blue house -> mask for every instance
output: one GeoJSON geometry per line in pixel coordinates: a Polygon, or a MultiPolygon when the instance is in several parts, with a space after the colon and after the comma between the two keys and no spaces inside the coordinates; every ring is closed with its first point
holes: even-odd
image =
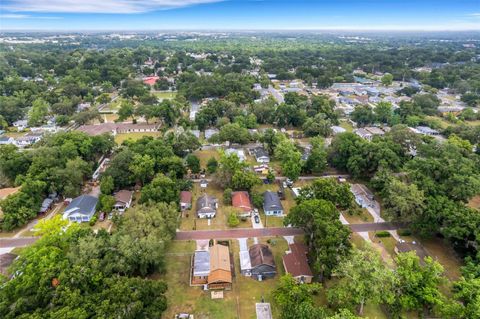
{"type": "Polygon", "coordinates": [[[63,214],[63,218],[73,222],[89,222],[95,213],[97,204],[99,199],[90,195],[81,195],[73,200],[66,208],[63,214]]]}
{"type": "Polygon", "coordinates": [[[283,216],[284,210],[277,193],[269,191],[264,192],[264,200],[263,207],[265,215],[270,216],[283,216]]]}

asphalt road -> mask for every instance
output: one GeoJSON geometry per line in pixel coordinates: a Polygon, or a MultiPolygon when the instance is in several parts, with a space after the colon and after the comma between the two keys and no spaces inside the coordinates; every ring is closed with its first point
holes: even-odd
{"type": "MultiPolygon", "coordinates": [[[[225,230],[208,230],[186,231],[177,231],[175,240],[190,240],[213,239],[228,239],[245,238],[262,237],[285,236],[294,236],[303,234],[303,230],[298,228],[286,227],[279,227],[275,228],[260,228],[262,229],[245,228],[225,230]]],[[[386,222],[384,223],[375,223],[353,224],[348,225],[353,232],[363,232],[389,230],[395,230],[400,229],[406,225],[402,224],[386,222]]],[[[15,247],[24,247],[32,244],[40,237],[22,237],[18,238],[0,238],[0,248],[15,247]]]]}

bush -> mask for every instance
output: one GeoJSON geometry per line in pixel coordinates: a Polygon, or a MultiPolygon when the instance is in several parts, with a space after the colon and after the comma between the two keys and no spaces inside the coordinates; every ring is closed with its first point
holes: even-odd
{"type": "Polygon", "coordinates": [[[89,223],[90,226],[94,226],[98,218],[97,214],[96,216],[95,214],[91,219],[89,223]]]}
{"type": "Polygon", "coordinates": [[[399,236],[408,236],[412,235],[412,232],[410,230],[406,229],[404,229],[396,231],[398,232],[399,236]]]}
{"type": "Polygon", "coordinates": [[[379,238],[385,237],[389,237],[392,235],[387,231],[379,231],[375,233],[375,236],[379,238]]]}
{"type": "Polygon", "coordinates": [[[231,212],[229,215],[228,220],[228,226],[231,227],[237,227],[240,223],[240,221],[236,213],[235,212],[231,212]]]}
{"type": "Polygon", "coordinates": [[[232,199],[232,190],[231,188],[227,188],[224,190],[223,197],[223,203],[226,205],[231,205],[232,199]]]}

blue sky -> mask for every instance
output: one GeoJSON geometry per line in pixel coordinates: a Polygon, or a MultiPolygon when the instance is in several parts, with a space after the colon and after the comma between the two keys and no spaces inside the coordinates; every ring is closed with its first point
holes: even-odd
{"type": "Polygon", "coordinates": [[[299,0],[74,0],[0,0],[0,30],[50,30],[54,31],[81,30],[183,30],[212,30],[307,29],[389,30],[480,30],[480,0],[299,0]]]}

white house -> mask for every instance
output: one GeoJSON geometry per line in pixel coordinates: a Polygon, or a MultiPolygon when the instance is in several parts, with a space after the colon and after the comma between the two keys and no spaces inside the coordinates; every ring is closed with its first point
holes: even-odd
{"type": "Polygon", "coordinates": [[[98,204],[98,198],[90,195],[81,195],[73,200],[65,209],[63,214],[63,218],[68,220],[72,222],[89,222],[95,213],[97,202],[98,204]]]}

